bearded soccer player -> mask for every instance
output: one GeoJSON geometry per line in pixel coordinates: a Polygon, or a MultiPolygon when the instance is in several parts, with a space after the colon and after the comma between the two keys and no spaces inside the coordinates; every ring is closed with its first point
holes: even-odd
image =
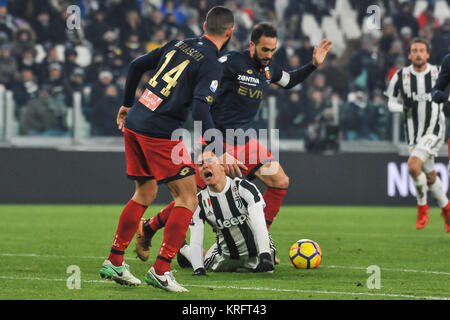
{"type": "Polygon", "coordinates": [[[391,80],[386,94],[389,98],[388,106],[391,112],[404,112],[405,120],[406,137],[409,147],[410,155],[408,161],[408,169],[416,190],[417,210],[416,229],[422,229],[428,224],[428,215],[427,192],[429,191],[437,201],[445,221],[445,231],[450,232],[448,218],[450,214],[450,203],[443,189],[441,181],[436,173],[434,161],[444,141],[446,125],[442,105],[433,101],[431,97],[432,89],[438,77],[438,68],[427,62],[430,56],[430,46],[425,39],[416,38],[412,42],[409,53],[409,58],[412,64],[399,70],[391,80]]]}
{"type": "MultiPolygon", "coordinates": [[[[271,23],[263,22],[255,26],[252,32],[249,50],[228,53],[219,59],[223,66],[223,76],[217,99],[211,108],[211,112],[216,128],[222,132],[223,136],[227,138],[227,129],[245,131],[252,128],[254,119],[259,109],[260,103],[268,90],[271,82],[283,88],[289,89],[304,81],[314,70],[323,63],[328,53],[332,48],[332,42],[324,39],[314,50],[311,62],[295,70],[289,71],[282,70],[272,59],[277,47],[278,38],[276,29],[271,23]]],[[[257,178],[265,184],[267,188],[263,196],[266,206],[264,211],[267,228],[271,225],[279,211],[289,185],[289,179],[279,162],[275,160],[272,154],[254,138],[246,136],[240,141],[239,137],[234,136],[224,142],[226,149],[234,151],[235,158],[244,163],[247,168],[244,172],[248,180],[257,178]]],[[[139,257],[144,261],[148,258],[150,241],[154,233],[160,228],[164,227],[167,216],[174,204],[172,203],[151,219],[142,221],[137,234],[136,251],[139,257]]],[[[206,186],[197,174],[197,185],[202,189],[206,186]]]]}
{"type": "MultiPolygon", "coordinates": [[[[165,290],[182,292],[187,290],[177,283],[170,270],[171,261],[183,243],[192,215],[197,206],[195,171],[190,155],[182,141],[171,140],[172,132],[181,127],[186,120],[189,108],[192,107],[192,115],[195,120],[201,121],[205,130],[214,127],[209,111],[210,105],[215,99],[223,68],[217,60],[220,51],[228,42],[232,35],[234,20],[232,12],[224,7],[215,7],[208,12],[205,25],[205,33],[203,37],[181,41],[175,40],[134,60],[130,65],[126,83],[124,100],[117,117],[118,128],[124,132],[127,174],[135,183],[136,189],[132,198],[125,207],[120,217],[110,254],[103,264],[99,274],[104,278],[109,278],[121,284],[137,285],[142,282],[132,275],[123,260],[124,253],[137,230],[140,220],[148,205],[152,203],[157,193],[157,184],[166,183],[175,203],[166,222],[163,242],[155,262],[146,275],[144,280],[149,284],[165,290]],[[145,87],[142,96],[134,103],[134,97],[137,86],[143,73],[150,70],[156,71],[145,87]]],[[[238,164],[229,164],[239,172],[238,164]]],[[[225,152],[221,157],[226,158],[225,152]]]]}

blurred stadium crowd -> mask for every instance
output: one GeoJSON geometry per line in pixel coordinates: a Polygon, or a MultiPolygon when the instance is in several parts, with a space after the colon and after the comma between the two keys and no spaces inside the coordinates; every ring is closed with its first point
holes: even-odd
{"type": "MultiPolygon", "coordinates": [[[[429,40],[432,45],[431,63],[439,64],[450,48],[450,0],[401,1],[343,0],[104,0],[0,0],[0,84],[12,91],[16,104],[15,115],[20,125],[20,135],[71,135],[66,116],[73,103],[72,92],[82,92],[82,108],[85,118],[90,125],[92,136],[112,136],[120,134],[116,129],[115,120],[126,78],[127,66],[132,59],[162,45],[169,40],[200,36],[206,13],[213,5],[224,5],[234,10],[236,22],[235,31],[229,50],[247,49],[251,28],[255,23],[268,20],[273,22],[279,29],[279,47],[275,60],[288,69],[296,68],[310,61],[315,44],[325,37],[334,41],[334,52],[319,69],[304,83],[288,92],[273,86],[270,95],[275,96],[277,104],[276,127],[280,128],[280,138],[305,139],[310,150],[320,150],[327,135],[336,135],[346,140],[389,140],[391,136],[391,118],[383,94],[386,84],[396,69],[408,64],[407,54],[409,43],[413,37],[420,36],[429,40]],[[66,25],[68,5],[78,5],[81,15],[81,28],[69,29],[66,25]],[[366,22],[372,16],[366,9],[373,4],[378,5],[380,16],[378,27],[370,28],[366,22]]],[[[262,111],[259,121],[268,123],[262,111]]]]}

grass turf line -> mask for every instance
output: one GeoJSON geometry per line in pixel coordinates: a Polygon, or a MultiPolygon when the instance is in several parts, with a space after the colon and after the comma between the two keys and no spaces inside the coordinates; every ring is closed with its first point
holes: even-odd
{"type": "MultiPolygon", "coordinates": [[[[248,300],[259,299],[277,300],[304,299],[404,299],[450,298],[450,275],[448,269],[450,262],[450,234],[444,233],[444,225],[438,209],[431,208],[429,225],[423,230],[415,230],[415,208],[304,206],[284,206],[270,229],[282,261],[273,274],[229,273],[209,273],[209,277],[191,277],[192,271],[179,268],[175,260],[172,268],[179,270],[175,274],[176,280],[189,288],[190,293],[169,293],[143,285],[137,288],[124,287],[101,280],[98,273],[102,262],[107,256],[122,207],[118,205],[72,206],[48,205],[0,205],[0,240],[2,244],[0,259],[5,267],[0,278],[0,299],[224,299],[248,300]],[[317,270],[296,270],[289,264],[288,251],[292,243],[301,238],[309,238],[320,244],[324,254],[322,263],[317,270]],[[80,266],[82,283],[80,290],[68,290],[65,280],[71,275],[65,272],[70,265],[80,266]],[[381,268],[381,289],[367,289],[366,282],[369,276],[365,268],[374,264],[381,268]]],[[[153,262],[162,239],[162,231],[154,237],[149,262],[145,263],[135,259],[133,241],[125,256],[133,274],[141,279],[153,262]]],[[[205,243],[206,249],[214,240],[214,233],[207,227],[205,243]]],[[[153,216],[161,207],[152,205],[146,212],[145,217],[153,216]]]]}

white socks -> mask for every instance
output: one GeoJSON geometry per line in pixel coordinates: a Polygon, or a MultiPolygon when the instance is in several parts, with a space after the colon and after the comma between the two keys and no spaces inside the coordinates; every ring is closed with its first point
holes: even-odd
{"type": "Polygon", "coordinates": [[[425,205],[427,202],[427,191],[430,191],[431,195],[435,198],[439,207],[443,208],[447,205],[449,201],[446,195],[443,190],[442,184],[440,179],[437,175],[435,184],[427,185],[427,181],[426,176],[423,171],[416,179],[412,179],[416,190],[417,205],[425,205]]]}
{"type": "Polygon", "coordinates": [[[444,208],[448,203],[448,199],[445,193],[444,193],[441,181],[439,177],[437,177],[435,183],[433,184],[428,186],[428,188],[431,194],[437,201],[437,203],[440,208],[444,208]]]}
{"type": "Polygon", "coordinates": [[[417,204],[420,205],[425,205],[427,202],[427,193],[428,189],[426,176],[424,172],[422,172],[416,179],[412,178],[413,183],[415,187],[416,191],[417,204]]]}

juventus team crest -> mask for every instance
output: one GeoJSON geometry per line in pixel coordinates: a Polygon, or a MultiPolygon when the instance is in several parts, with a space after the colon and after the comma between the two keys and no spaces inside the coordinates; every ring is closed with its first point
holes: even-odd
{"type": "Polygon", "coordinates": [[[237,191],[237,189],[235,190],[233,190],[237,187],[233,187],[232,191],[234,201],[238,209],[242,209],[244,206],[241,198],[237,191]]]}

